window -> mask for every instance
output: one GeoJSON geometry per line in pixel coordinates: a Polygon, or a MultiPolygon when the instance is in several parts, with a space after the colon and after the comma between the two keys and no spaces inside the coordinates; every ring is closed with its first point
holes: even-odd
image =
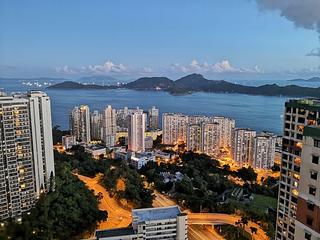
{"type": "Polygon", "coordinates": [[[318,180],[317,179],[318,172],[311,170],[310,173],[310,178],[314,180],[318,180]]]}
{"type": "Polygon", "coordinates": [[[312,159],[312,163],[315,164],[319,164],[319,156],[314,156],[313,154],[312,159]]]}
{"type": "Polygon", "coordinates": [[[315,196],[316,194],[316,188],[313,186],[309,186],[309,194],[315,196]]]}
{"type": "Polygon", "coordinates": [[[311,202],[307,202],[307,206],[308,210],[313,211],[314,211],[314,209],[315,205],[311,202]]]}
{"type": "Polygon", "coordinates": [[[311,236],[313,236],[309,233],[305,232],[305,239],[307,240],[311,240],[311,236]]]}
{"type": "Polygon", "coordinates": [[[313,224],[313,218],[309,217],[307,217],[306,221],[309,226],[312,226],[313,224]]]}

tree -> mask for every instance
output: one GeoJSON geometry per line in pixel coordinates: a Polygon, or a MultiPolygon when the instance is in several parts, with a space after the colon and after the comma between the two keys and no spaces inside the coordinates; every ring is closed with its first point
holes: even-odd
{"type": "Polygon", "coordinates": [[[253,182],[257,180],[257,173],[255,173],[254,169],[250,166],[247,168],[243,167],[237,171],[237,173],[238,177],[239,177],[245,181],[248,181],[253,182]]]}
{"type": "Polygon", "coordinates": [[[29,215],[27,214],[23,215],[21,224],[17,224],[9,221],[7,227],[7,238],[16,239],[22,239],[29,240],[33,239],[37,240],[46,239],[81,239],[84,233],[94,231],[98,222],[107,219],[107,212],[98,210],[98,200],[91,191],[87,189],[84,183],[71,173],[70,165],[59,158],[55,161],[56,165],[55,190],[43,194],[29,215]]]}

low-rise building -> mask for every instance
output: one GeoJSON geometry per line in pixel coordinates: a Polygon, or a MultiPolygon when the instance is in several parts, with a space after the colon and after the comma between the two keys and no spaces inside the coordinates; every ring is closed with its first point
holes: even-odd
{"type": "Polygon", "coordinates": [[[66,136],[62,136],[62,144],[65,150],[67,150],[71,148],[73,148],[71,147],[77,144],[76,139],[76,137],[72,135],[64,135],[66,136]]]}
{"type": "Polygon", "coordinates": [[[160,172],[160,174],[163,178],[163,182],[165,183],[172,182],[178,182],[182,180],[184,176],[181,172],[176,172],[173,174],[169,172],[160,172]]]}
{"type": "Polygon", "coordinates": [[[180,211],[179,206],[171,206],[169,207],[154,208],[136,209],[132,210],[132,226],[126,228],[122,228],[106,230],[102,230],[96,231],[96,236],[97,240],[132,240],[155,239],[169,239],[184,240],[188,239],[187,232],[187,214],[180,211]]]}
{"type": "Polygon", "coordinates": [[[137,153],[133,152],[130,159],[130,165],[137,169],[141,169],[144,166],[149,162],[151,161],[154,162],[156,161],[155,156],[152,152],[147,152],[137,153]]]}
{"type": "Polygon", "coordinates": [[[106,147],[98,145],[93,145],[91,146],[87,146],[85,149],[86,152],[90,154],[93,158],[98,159],[102,156],[104,157],[106,154],[106,147]]]}

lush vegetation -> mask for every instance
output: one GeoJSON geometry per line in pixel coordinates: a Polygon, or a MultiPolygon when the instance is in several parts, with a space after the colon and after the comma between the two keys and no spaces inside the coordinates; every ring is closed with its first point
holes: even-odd
{"type": "Polygon", "coordinates": [[[191,152],[186,152],[180,155],[180,162],[172,163],[162,163],[158,165],[154,163],[148,163],[147,166],[141,169],[140,173],[146,176],[149,183],[154,184],[155,188],[160,191],[171,195],[179,204],[196,212],[202,211],[228,213],[237,213],[247,217],[251,220],[260,223],[272,238],[274,232],[274,219],[270,218],[269,214],[267,213],[268,207],[272,208],[276,208],[276,202],[277,188],[270,189],[276,183],[276,179],[270,178],[265,179],[262,185],[256,184],[257,175],[252,168],[242,168],[235,172],[231,171],[229,167],[225,166],[220,166],[219,162],[203,154],[198,154],[191,152]],[[254,201],[238,201],[228,198],[228,192],[230,193],[233,188],[238,185],[228,180],[228,176],[238,177],[242,179],[245,183],[242,187],[245,191],[254,195],[254,201]],[[180,171],[184,176],[181,181],[164,183],[163,178],[160,174],[162,172],[174,173],[180,171]]]}
{"type": "Polygon", "coordinates": [[[85,152],[83,147],[79,146],[76,146],[71,149],[73,155],[59,154],[61,158],[72,166],[72,169],[82,175],[90,177],[94,177],[98,174],[100,174],[100,181],[103,186],[105,186],[109,193],[116,196],[120,200],[125,199],[131,202],[136,208],[145,207],[151,207],[153,198],[151,190],[145,187],[143,180],[136,170],[130,168],[126,162],[119,160],[111,160],[102,158],[99,160],[92,159],[91,155],[85,152]],[[119,188],[119,183],[122,183],[123,188],[119,188]]]}
{"type": "Polygon", "coordinates": [[[143,179],[137,172],[135,169],[131,169],[127,164],[127,163],[120,160],[107,160],[111,166],[106,168],[101,179],[101,183],[105,186],[108,191],[113,194],[119,199],[124,199],[128,200],[133,203],[135,208],[146,207],[151,207],[153,199],[152,195],[153,191],[145,187],[143,179]]]}
{"type": "Polygon", "coordinates": [[[161,163],[159,166],[153,163],[149,163],[146,167],[141,170],[141,174],[145,175],[149,183],[153,183],[159,191],[165,191],[172,194],[172,195],[179,203],[181,205],[197,212],[205,210],[214,212],[221,211],[223,206],[216,203],[219,201],[219,195],[223,193],[227,189],[231,188],[235,185],[225,177],[223,169],[219,168],[219,162],[210,158],[209,156],[201,154],[196,154],[192,152],[186,152],[181,155],[181,163],[167,163],[169,164],[161,163]],[[163,172],[167,172],[174,173],[179,171],[185,176],[182,180],[175,183],[164,183],[160,173],[163,172]]]}
{"type": "Polygon", "coordinates": [[[1,236],[4,240],[8,238],[25,240],[32,239],[78,239],[87,233],[91,232],[95,229],[97,222],[107,219],[107,213],[99,210],[97,197],[89,190],[85,186],[78,178],[71,173],[71,168],[69,164],[63,161],[61,157],[56,157],[55,161],[56,167],[55,190],[42,195],[40,199],[30,213],[23,216],[21,224],[16,223],[12,221],[8,221],[7,225],[1,232],[1,236]]]}

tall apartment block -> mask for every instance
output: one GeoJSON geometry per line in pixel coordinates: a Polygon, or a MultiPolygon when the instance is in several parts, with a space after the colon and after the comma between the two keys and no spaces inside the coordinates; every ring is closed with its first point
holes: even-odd
{"type": "Polygon", "coordinates": [[[212,123],[204,122],[201,124],[189,124],[187,128],[187,150],[190,150],[195,152],[204,153],[212,156],[216,155],[219,151],[219,141],[220,133],[219,135],[220,128],[218,123],[212,123]]]}
{"type": "Polygon", "coordinates": [[[211,156],[215,156],[219,151],[220,136],[220,128],[219,123],[203,123],[202,126],[202,152],[206,154],[211,156]]]}
{"type": "Polygon", "coordinates": [[[187,142],[186,140],[187,145],[187,149],[192,151],[195,152],[201,152],[202,150],[202,132],[201,125],[199,124],[189,124],[187,128],[187,142]]]}
{"type": "Polygon", "coordinates": [[[122,131],[128,131],[129,123],[129,115],[137,111],[138,111],[142,110],[138,108],[138,107],[134,109],[130,109],[127,107],[122,108],[124,109],[116,109],[116,121],[117,131],[121,132],[122,131]]]}
{"type": "Polygon", "coordinates": [[[112,147],[116,145],[116,111],[117,110],[113,109],[109,104],[104,111],[103,120],[103,139],[107,147],[112,147]]]}
{"type": "Polygon", "coordinates": [[[304,132],[300,171],[300,178],[298,190],[298,194],[297,211],[295,225],[295,239],[317,240],[320,239],[320,169],[320,130],[319,126],[304,127],[304,132]]]}
{"type": "Polygon", "coordinates": [[[230,118],[222,117],[214,117],[213,120],[216,123],[218,123],[220,128],[219,133],[220,134],[219,138],[219,142],[220,148],[231,148],[232,146],[232,137],[234,133],[235,125],[235,120],[230,118]]]}
{"type": "Polygon", "coordinates": [[[50,178],[54,176],[54,167],[51,120],[50,99],[45,93],[34,91],[26,95],[0,96],[0,219],[4,219],[10,217],[19,217],[22,213],[30,210],[36,199],[42,191],[47,191],[50,187],[50,178]]]}
{"type": "MultiPolygon", "coordinates": [[[[299,197],[299,191],[302,191],[301,196],[305,199],[304,191],[308,191],[311,190],[307,187],[303,190],[299,185],[302,180],[304,185],[306,180],[311,182],[306,185],[312,185],[312,179],[309,179],[310,173],[302,173],[302,166],[308,167],[309,163],[308,157],[302,158],[303,135],[305,127],[309,125],[319,125],[320,121],[320,100],[312,99],[302,99],[298,100],[291,100],[285,103],[284,122],[284,129],[282,149],[281,171],[277,215],[276,240],[299,239],[310,239],[308,234],[302,238],[295,238],[296,223],[302,221],[303,223],[306,219],[302,219],[298,216],[297,222],[297,209],[301,203],[301,199],[299,197]]],[[[307,146],[311,141],[310,136],[306,136],[307,146]]],[[[307,156],[310,149],[308,146],[304,154],[307,156]]],[[[316,165],[306,171],[316,170],[316,165]]],[[[315,199],[308,194],[308,199],[311,201],[315,199]]],[[[303,214],[306,216],[307,212],[303,214]]]]}
{"type": "Polygon", "coordinates": [[[129,119],[128,140],[128,149],[129,151],[138,152],[144,152],[145,150],[145,124],[146,114],[142,111],[144,110],[136,110],[136,111],[129,115],[129,119]]]}
{"type": "Polygon", "coordinates": [[[234,134],[234,139],[233,154],[234,160],[238,166],[240,166],[251,165],[253,161],[254,139],[257,133],[255,131],[248,129],[235,129],[234,134]]]}
{"type": "Polygon", "coordinates": [[[149,125],[148,127],[150,131],[154,131],[158,129],[159,127],[159,109],[157,109],[154,105],[150,110],[149,108],[148,115],[149,125]]]}
{"type": "Polygon", "coordinates": [[[171,207],[152,208],[140,209],[136,209],[132,210],[132,226],[125,228],[119,228],[107,230],[102,230],[96,231],[96,236],[98,240],[117,240],[121,239],[132,240],[155,239],[167,239],[186,240],[188,239],[187,232],[187,214],[181,212],[178,206],[169,206],[171,207]]]}
{"type": "Polygon", "coordinates": [[[90,114],[89,107],[86,105],[81,105],[80,107],[76,107],[71,111],[69,121],[70,126],[71,134],[77,138],[75,139],[79,142],[88,143],[91,141],[90,126],[90,114]]]}
{"type": "Polygon", "coordinates": [[[262,133],[257,135],[254,139],[254,149],[253,156],[254,154],[252,167],[256,169],[271,169],[274,164],[276,150],[276,146],[277,136],[271,133],[264,132],[262,133]]]}
{"type": "Polygon", "coordinates": [[[163,144],[173,145],[179,143],[177,142],[182,142],[186,143],[187,132],[188,120],[188,116],[182,114],[170,113],[164,113],[162,116],[162,122],[163,128],[162,126],[163,132],[163,144]]]}
{"type": "Polygon", "coordinates": [[[37,91],[33,91],[28,94],[30,113],[32,137],[33,155],[35,184],[35,190],[38,197],[42,192],[47,190],[50,186],[50,178],[54,177],[55,174],[54,169],[54,159],[52,146],[53,146],[52,134],[52,130],[51,109],[50,99],[45,93],[37,91]]]}
{"type": "Polygon", "coordinates": [[[103,140],[103,116],[98,110],[94,110],[90,115],[90,127],[91,139],[96,140],[103,140]]]}

